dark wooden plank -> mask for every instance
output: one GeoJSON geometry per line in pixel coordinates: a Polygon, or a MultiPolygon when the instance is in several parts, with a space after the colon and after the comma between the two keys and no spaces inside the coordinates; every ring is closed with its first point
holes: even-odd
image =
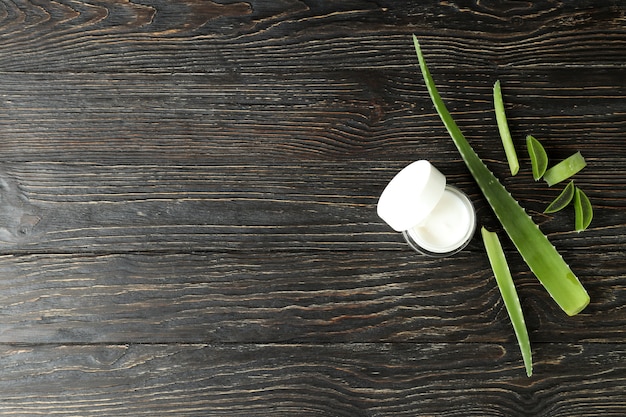
{"type": "Polygon", "coordinates": [[[325,72],[329,68],[387,68],[412,65],[407,35],[414,32],[437,46],[439,60],[454,66],[513,66],[524,68],[550,65],[560,66],[616,65],[624,57],[624,7],[614,1],[584,1],[556,3],[547,0],[528,3],[462,1],[454,3],[411,1],[406,2],[353,0],[339,3],[314,0],[255,1],[224,3],[192,0],[173,2],[154,0],[140,2],[104,1],[95,4],[71,1],[39,1],[35,4],[3,3],[4,26],[0,34],[0,71],[96,71],[210,72],[227,73],[268,71],[291,71],[295,68],[311,67],[325,72]]]}
{"type": "MultiPolygon", "coordinates": [[[[407,249],[401,237],[384,224],[376,214],[377,199],[385,185],[405,163],[354,161],[340,164],[312,162],[289,165],[212,165],[192,166],[170,165],[101,165],[89,163],[29,163],[5,165],[2,206],[3,210],[0,227],[0,246],[6,252],[25,253],[46,252],[67,253],[139,251],[276,250],[407,249]]],[[[560,249],[577,253],[597,244],[607,251],[621,250],[626,225],[623,219],[626,177],[623,171],[613,171],[622,159],[614,157],[592,165],[576,177],[595,205],[595,218],[589,230],[581,234],[573,232],[573,210],[549,215],[540,214],[559,191],[533,181],[528,170],[513,179],[503,176],[511,192],[528,210],[560,249]]],[[[480,224],[498,228],[493,215],[461,161],[432,160],[448,175],[449,181],[469,193],[476,206],[480,224]]],[[[495,166],[501,173],[506,169],[504,160],[495,166]]],[[[468,249],[483,251],[479,243],[468,249]]]]}
{"type": "Polygon", "coordinates": [[[295,345],[141,345],[0,347],[0,407],[4,415],[117,416],[121,415],[230,416],[367,416],[378,415],[411,416],[417,415],[567,417],[574,415],[622,416],[626,411],[626,371],[624,359],[626,348],[623,344],[544,344],[537,346],[536,376],[526,379],[516,344],[373,344],[295,345]]]}
{"type": "Polygon", "coordinates": [[[86,2],[37,0],[0,4],[0,280],[0,413],[8,415],[520,415],[525,416],[624,415],[624,287],[625,199],[624,140],[626,38],[623,6],[616,1],[536,2],[406,2],[351,0],[340,3],[312,0],[86,2]],[[481,224],[499,229],[432,109],[416,68],[410,33],[418,33],[443,95],[480,154],[545,230],[589,290],[593,302],[582,314],[570,319],[558,310],[505,240],[529,327],[535,356],[535,378],[525,378],[516,341],[478,239],[454,258],[433,260],[413,254],[375,215],[375,202],[386,181],[408,161],[428,157],[475,200],[481,224]],[[527,132],[544,139],[553,161],[581,149],[590,166],[575,178],[595,203],[596,216],[589,232],[572,233],[572,211],[551,216],[539,214],[558,191],[531,180],[525,154],[521,176],[509,179],[497,136],[490,99],[494,80],[502,79],[511,127],[520,150],[527,132]]]}
{"type": "MultiPolygon", "coordinates": [[[[127,254],[94,256],[56,255],[6,256],[0,258],[0,343],[215,343],[378,342],[514,342],[514,335],[485,256],[464,252],[450,259],[430,259],[403,252],[347,252],[317,253],[244,251],[231,253],[181,254],[127,254]]],[[[512,263],[532,342],[626,342],[626,315],[622,307],[626,298],[625,262],[622,251],[599,254],[583,252],[571,262],[591,294],[592,304],[580,315],[570,319],[559,309],[534,277],[517,262],[512,263]]]]}
{"type": "MultiPolygon", "coordinates": [[[[0,78],[0,157],[2,161],[71,161],[153,163],[172,162],[199,164],[233,162],[288,164],[301,160],[408,160],[421,157],[458,159],[457,152],[434,112],[415,63],[405,70],[375,71],[335,71],[319,74],[304,71],[285,75],[262,75],[234,76],[179,74],[174,75],[110,74],[95,77],[90,74],[3,74],[0,78]]],[[[581,149],[591,160],[620,154],[624,124],[626,84],[623,69],[594,69],[581,73],[579,69],[499,70],[483,67],[462,70],[433,66],[433,72],[447,103],[465,132],[487,159],[502,160],[491,102],[491,88],[496,79],[501,79],[511,128],[522,158],[525,136],[530,133],[543,140],[556,157],[561,157],[573,149],[581,149]]],[[[408,58],[414,60],[414,52],[407,51],[408,58]]]]}

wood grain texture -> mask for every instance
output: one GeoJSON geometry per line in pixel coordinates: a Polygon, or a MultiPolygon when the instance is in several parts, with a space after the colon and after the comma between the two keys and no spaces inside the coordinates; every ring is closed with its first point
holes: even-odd
{"type": "Polygon", "coordinates": [[[0,414],[12,416],[63,415],[72,416],[165,415],[188,416],[625,416],[625,325],[626,157],[626,7],[619,1],[450,1],[189,0],[15,1],[0,3],[0,414]],[[570,319],[557,308],[506,239],[505,245],[530,332],[536,374],[526,379],[515,337],[478,238],[452,258],[432,259],[417,255],[376,216],[376,200],[391,177],[411,160],[429,159],[474,201],[480,224],[503,234],[434,111],[420,77],[410,36],[417,33],[442,96],[478,153],[546,233],[587,288],[593,301],[581,314],[570,319]],[[547,216],[541,212],[561,189],[533,181],[523,139],[529,133],[542,140],[553,163],[581,150],[589,166],[574,178],[594,204],[595,216],[588,232],[573,232],[573,209],[547,216]],[[509,123],[522,164],[520,174],[511,179],[498,136],[490,93],[496,79],[501,81],[509,123]]]}
{"type": "MultiPolygon", "coordinates": [[[[408,250],[401,237],[386,226],[376,214],[377,199],[385,185],[402,166],[397,162],[356,161],[339,164],[314,162],[278,165],[106,165],[90,163],[25,163],[5,164],[3,199],[4,214],[0,219],[0,248],[18,253],[103,253],[126,251],[281,250],[408,250]],[[28,224],[32,215],[37,222],[28,224]]],[[[505,181],[508,187],[560,249],[574,252],[568,259],[573,262],[591,245],[598,245],[608,252],[621,250],[625,225],[623,221],[625,175],[613,168],[620,162],[612,157],[596,164],[589,158],[590,167],[577,176],[577,181],[595,204],[595,218],[589,230],[583,234],[574,233],[572,209],[551,215],[541,214],[549,201],[558,195],[559,187],[549,188],[542,182],[534,183],[528,166],[518,177],[505,181]]],[[[498,228],[495,218],[461,162],[432,159],[448,176],[449,181],[467,192],[473,200],[481,223],[493,228],[498,228]]],[[[469,251],[483,251],[479,239],[469,247],[469,251]]],[[[506,167],[502,160],[493,166],[503,173],[506,167]]]]}
{"type": "Polygon", "coordinates": [[[338,4],[311,0],[255,1],[228,3],[189,1],[172,2],[156,0],[139,3],[109,0],[94,4],[86,2],[42,2],[32,6],[11,2],[3,3],[4,29],[0,36],[0,70],[6,71],[89,72],[204,72],[225,73],[290,71],[309,66],[323,72],[330,68],[354,69],[407,67],[413,64],[410,44],[405,37],[413,32],[440,45],[439,60],[453,67],[473,67],[512,66],[520,69],[547,66],[587,67],[590,62],[602,66],[615,66],[624,54],[623,34],[624,10],[619,1],[598,1],[557,2],[546,0],[532,3],[459,1],[455,2],[407,2],[356,0],[338,4]],[[562,45],[567,45],[572,53],[562,54],[562,45]]]}
{"type": "Polygon", "coordinates": [[[623,389],[626,378],[623,359],[626,352],[624,345],[606,344],[538,344],[537,351],[554,359],[550,361],[538,361],[535,366],[542,376],[531,379],[522,376],[515,344],[356,344],[323,345],[137,345],[6,347],[1,350],[0,361],[3,371],[0,375],[0,410],[6,415],[116,416],[120,414],[194,416],[265,416],[269,414],[283,416],[373,416],[388,415],[499,416],[508,415],[542,417],[589,415],[619,416],[626,400],[623,389]]]}
{"type": "MultiPolygon", "coordinates": [[[[0,78],[0,153],[3,161],[25,161],[154,162],[177,161],[181,164],[280,162],[286,164],[296,161],[399,160],[403,162],[415,157],[458,159],[455,148],[434,112],[414,61],[412,65],[404,71],[332,71],[322,74],[307,71],[288,74],[227,76],[198,74],[151,75],[139,74],[92,75],[88,74],[3,74],[0,78]]],[[[500,78],[512,132],[522,158],[525,135],[532,134],[544,142],[554,157],[561,157],[573,149],[581,149],[590,160],[614,156],[624,128],[626,108],[623,98],[626,92],[622,69],[591,69],[582,73],[579,69],[501,70],[475,71],[442,68],[434,62],[435,78],[442,84],[441,92],[468,137],[487,159],[502,160],[502,153],[494,143],[499,143],[491,98],[492,84],[500,78]]],[[[430,50],[427,58],[436,57],[430,50]]]]}
{"type": "MultiPolygon", "coordinates": [[[[420,342],[512,343],[514,337],[495,282],[484,257],[473,253],[463,253],[449,259],[422,259],[410,253],[396,252],[334,252],[330,255],[274,251],[254,254],[126,254],[93,256],[55,255],[7,256],[0,258],[0,343],[251,343],[420,342]]],[[[553,303],[536,279],[520,266],[515,272],[531,338],[535,342],[584,342],[625,343],[626,318],[619,302],[624,299],[624,260],[621,252],[605,253],[600,260],[582,256],[572,264],[591,294],[593,304],[576,318],[568,318],[553,303]]]]}

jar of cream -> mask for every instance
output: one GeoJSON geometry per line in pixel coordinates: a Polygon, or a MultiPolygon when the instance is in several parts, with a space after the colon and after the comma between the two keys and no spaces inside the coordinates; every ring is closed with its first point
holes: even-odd
{"type": "Polygon", "coordinates": [[[423,254],[436,257],[449,256],[458,252],[466,246],[473,236],[476,226],[475,210],[469,198],[457,188],[446,184],[446,177],[426,160],[421,160],[412,163],[403,169],[391,180],[382,193],[377,206],[378,215],[395,230],[402,233],[409,245],[415,250],[423,254]]]}

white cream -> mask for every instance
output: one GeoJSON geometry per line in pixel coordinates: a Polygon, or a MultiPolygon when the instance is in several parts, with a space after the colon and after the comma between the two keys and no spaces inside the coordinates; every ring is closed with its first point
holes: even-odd
{"type": "Polygon", "coordinates": [[[467,197],[459,191],[451,187],[447,186],[439,201],[430,214],[418,225],[407,230],[409,236],[421,249],[439,254],[453,252],[463,247],[472,236],[475,228],[475,218],[473,209],[467,197]]]}

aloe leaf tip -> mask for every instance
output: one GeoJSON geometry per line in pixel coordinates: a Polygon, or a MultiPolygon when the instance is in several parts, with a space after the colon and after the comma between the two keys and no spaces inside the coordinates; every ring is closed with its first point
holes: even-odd
{"type": "Polygon", "coordinates": [[[493,86],[493,94],[494,106],[497,124],[503,146],[511,174],[514,177],[519,171],[519,162],[508,124],[505,111],[500,81],[498,79],[493,86]]]}

